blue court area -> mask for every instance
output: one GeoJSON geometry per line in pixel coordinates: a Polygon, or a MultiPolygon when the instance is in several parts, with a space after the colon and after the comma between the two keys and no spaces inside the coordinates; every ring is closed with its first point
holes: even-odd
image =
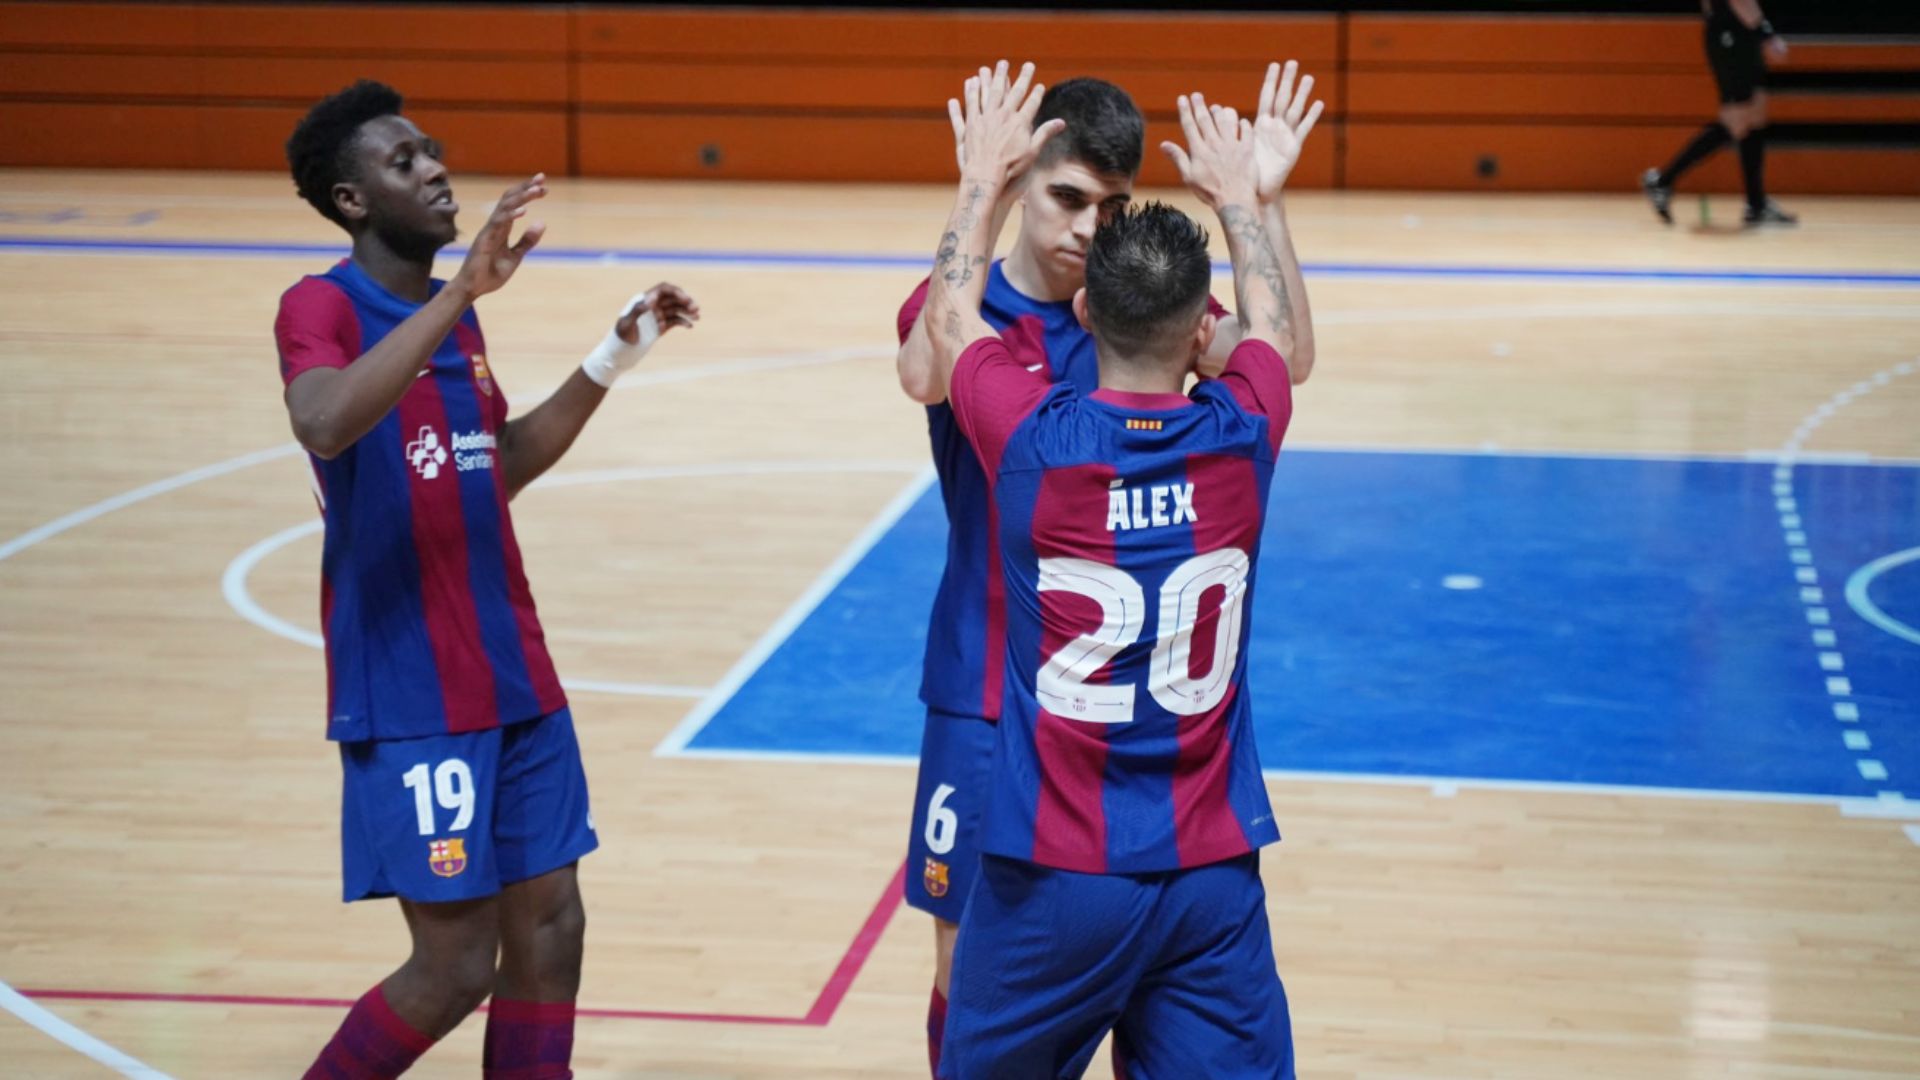
{"type": "MultiPolygon", "coordinates": [[[[1250,661],[1262,760],[1270,770],[1659,787],[1840,797],[1920,790],[1920,646],[1857,616],[1842,594],[1848,578],[1873,561],[1920,544],[1920,468],[1802,463],[1791,472],[1791,507],[1782,507],[1774,464],[1761,462],[1287,450],[1280,461],[1260,564],[1250,661]],[[1818,584],[1798,580],[1786,533],[1803,530],[1818,584]]],[[[926,615],[942,560],[945,523],[936,492],[925,493],[693,737],[689,750],[915,756],[921,733],[916,691],[926,615]]],[[[1920,559],[1875,576],[1868,591],[1885,618],[1920,627],[1920,559]]]]}

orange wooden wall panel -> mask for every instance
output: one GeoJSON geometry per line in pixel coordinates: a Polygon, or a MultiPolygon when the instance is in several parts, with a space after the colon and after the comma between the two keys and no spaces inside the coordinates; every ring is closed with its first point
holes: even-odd
{"type": "Polygon", "coordinates": [[[1703,66],[1702,26],[1697,18],[1530,16],[1412,16],[1356,14],[1349,17],[1349,61],[1356,65],[1386,64],[1576,66],[1703,66]]]}
{"type": "Polygon", "coordinates": [[[1591,125],[1575,129],[1557,125],[1486,125],[1353,122],[1347,128],[1347,182],[1353,188],[1484,190],[1634,190],[1639,173],[1647,167],[1664,163],[1697,129],[1697,125],[1591,125]],[[1478,176],[1477,163],[1488,155],[1498,160],[1498,176],[1489,179],[1478,176]]]}
{"type": "Polygon", "coordinates": [[[382,5],[377,8],[314,4],[109,4],[38,2],[0,2],[0,46],[105,47],[139,50],[235,51],[305,53],[520,56],[565,59],[569,44],[568,12],[563,8],[405,5],[382,5]]]}
{"type": "Polygon", "coordinates": [[[190,48],[198,42],[196,6],[122,3],[87,4],[64,2],[0,2],[0,46],[68,47],[73,46],[116,46],[158,48],[190,48]]]}
{"type": "Polygon", "coordinates": [[[1347,114],[1352,117],[1523,117],[1599,119],[1691,119],[1712,115],[1718,103],[1712,76],[1703,67],[1695,72],[1592,73],[1584,72],[1353,71],[1347,80],[1347,114]]]}
{"type": "Polygon", "coordinates": [[[362,77],[380,80],[402,89],[410,101],[566,106],[569,96],[566,64],[555,61],[451,59],[185,56],[0,52],[0,94],[100,98],[124,100],[199,98],[214,101],[287,101],[305,105],[362,77]]]}
{"type": "MultiPolygon", "coordinates": [[[[578,68],[578,101],[589,108],[614,107],[804,110],[841,110],[870,113],[910,110],[944,118],[946,100],[957,96],[970,69],[957,62],[885,63],[854,66],[771,61],[586,60],[578,68]]],[[[1104,61],[1060,71],[1060,77],[1092,76],[1107,79],[1126,90],[1145,114],[1173,116],[1176,98],[1183,92],[1200,91],[1211,99],[1249,110],[1256,104],[1264,67],[1258,64],[1204,67],[1195,65],[1147,66],[1104,61]]],[[[1338,75],[1329,70],[1322,85],[1325,96],[1332,98],[1338,75]]]]}
{"type": "Polygon", "coordinates": [[[376,7],[312,4],[263,4],[238,6],[207,5],[200,9],[203,45],[219,49],[323,51],[356,55],[381,54],[545,57],[563,61],[569,52],[569,13],[566,5],[528,6],[380,4],[376,7]]]}
{"type": "Polygon", "coordinates": [[[1784,95],[1775,93],[1769,96],[1769,117],[1775,122],[1920,122],[1920,94],[1863,94],[1784,95]]]}
{"type": "MultiPolygon", "coordinates": [[[[1404,124],[1357,122],[1347,128],[1347,184],[1356,188],[1515,191],[1635,191],[1641,170],[1666,162],[1698,129],[1697,125],[1595,125],[1572,129],[1557,125],[1404,124]],[[1489,180],[1477,176],[1477,160],[1490,155],[1498,159],[1499,175],[1489,180]]],[[[1913,194],[1920,190],[1920,154],[1913,151],[1790,146],[1771,147],[1768,159],[1769,187],[1775,192],[1913,194]]],[[[1736,191],[1738,174],[1734,155],[1723,151],[1687,179],[1682,190],[1736,191]]]]}
{"type": "Polygon", "coordinates": [[[1920,151],[1904,149],[1846,148],[1790,146],[1771,148],[1766,162],[1769,190],[1791,193],[1842,194],[1873,194],[1912,197],[1920,194],[1920,151]]]}
{"type": "Polygon", "coordinates": [[[966,74],[956,65],[941,67],[912,63],[885,63],[839,66],[771,60],[588,60],[577,66],[578,102],[586,107],[621,106],[737,109],[755,107],[785,110],[836,109],[875,112],[909,109],[943,115],[947,98],[955,95],[966,74]]]}
{"type": "Polygon", "coordinates": [[[583,7],[575,12],[575,47],[585,57],[718,56],[741,58],[888,60],[930,59],[988,63],[998,59],[1059,63],[1145,56],[1168,62],[1258,62],[1289,57],[1329,63],[1337,58],[1338,29],[1335,16],[1125,15],[1083,12],[1009,14],[944,11],[807,11],[752,9],[649,8],[640,10],[583,7]]]}
{"type": "Polygon", "coordinates": [[[747,116],[670,114],[582,113],[577,120],[579,166],[587,175],[739,179],[768,178],[819,180],[950,180],[954,167],[952,130],[945,119],[888,117],[800,117],[781,119],[747,116]],[[704,163],[703,152],[709,149],[718,157],[712,165],[704,163]]]}
{"type": "MultiPolygon", "coordinates": [[[[950,182],[955,176],[951,127],[944,118],[812,116],[772,119],[750,116],[673,113],[583,113],[578,117],[579,165],[587,175],[612,176],[741,179],[767,178],[893,182],[950,182]],[[710,147],[717,156],[716,164],[706,164],[702,153],[710,147]]],[[[1179,184],[1177,172],[1159,148],[1161,140],[1178,138],[1177,125],[1169,121],[1149,122],[1140,185],[1169,188],[1179,184]]],[[[1289,183],[1301,189],[1332,187],[1333,155],[1330,142],[1310,147],[1289,183]]]]}
{"type": "MultiPolygon", "coordinates": [[[[975,62],[1035,59],[1044,81],[1091,74],[1125,86],[1150,119],[1143,184],[1176,181],[1156,144],[1173,133],[1173,98],[1196,88],[1221,102],[1251,106],[1265,60],[1296,56],[1316,75],[1330,111],[1294,182],[1302,186],[1606,189],[1672,150],[1714,107],[1695,17],[1631,17],[1161,14],[578,7],[570,4],[502,6],[90,3],[0,0],[0,105],[13,146],[0,149],[2,162],[280,169],[280,144],[304,105],[360,76],[382,79],[408,95],[411,113],[449,144],[462,170],[784,179],[947,180],[952,148],[943,105],[975,62]],[[1484,154],[1500,158],[1501,176],[1483,182],[1473,168],[1484,154]],[[705,147],[718,148],[718,165],[702,163],[705,147]]],[[[1849,151],[1780,150],[1776,181],[1876,190],[1905,180],[1911,158],[1849,151]]],[[[1774,94],[1776,118],[1816,122],[1920,119],[1920,100],[1910,95],[1774,94]]],[[[1807,42],[1796,49],[1786,67],[1885,70],[1920,64],[1920,44],[1807,42]]]]}
{"type": "Polygon", "coordinates": [[[1863,71],[1920,69],[1920,42],[1844,41],[1803,40],[1789,37],[1789,56],[1784,60],[1769,59],[1769,66],[1791,70],[1840,70],[1863,71]]]}
{"type": "MultiPolygon", "coordinates": [[[[206,169],[285,171],[284,142],[304,110],[296,106],[269,106],[0,102],[0,126],[9,136],[0,142],[0,165],[206,169]]],[[[514,110],[422,109],[411,112],[423,128],[450,143],[454,165],[463,171],[500,173],[563,172],[567,158],[566,120],[563,113],[514,110]]]]}

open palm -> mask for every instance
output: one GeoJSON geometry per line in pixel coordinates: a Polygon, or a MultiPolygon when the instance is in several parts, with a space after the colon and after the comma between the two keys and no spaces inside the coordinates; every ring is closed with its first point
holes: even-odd
{"type": "Polygon", "coordinates": [[[1296,90],[1297,62],[1289,60],[1285,65],[1269,64],[1252,126],[1256,165],[1258,170],[1257,191],[1262,202],[1271,201],[1279,195],[1300,157],[1306,139],[1323,110],[1324,102],[1310,101],[1314,80],[1311,75],[1300,79],[1296,90]]]}

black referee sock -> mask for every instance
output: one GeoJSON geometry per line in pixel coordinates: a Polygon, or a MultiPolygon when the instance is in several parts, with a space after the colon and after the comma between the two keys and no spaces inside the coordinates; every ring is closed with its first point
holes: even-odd
{"type": "Polygon", "coordinates": [[[1752,130],[1739,141],[1739,153],[1748,207],[1756,212],[1763,209],[1767,202],[1764,179],[1765,128],[1752,130]]]}
{"type": "Polygon", "coordinates": [[[1671,187],[1681,175],[1717,150],[1733,141],[1731,132],[1717,120],[1704,126],[1691,142],[1687,144],[1661,173],[1658,182],[1661,187],[1671,187]]]}

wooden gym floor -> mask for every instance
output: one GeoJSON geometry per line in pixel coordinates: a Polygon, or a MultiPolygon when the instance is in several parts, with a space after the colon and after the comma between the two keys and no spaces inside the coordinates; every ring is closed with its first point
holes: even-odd
{"type": "MultiPolygon", "coordinates": [[[[0,708],[0,1076],[296,1076],[354,998],[402,957],[404,930],[391,904],[339,904],[336,756],[321,738],[322,667],[312,647],[318,550],[303,460],[288,450],[270,327],[279,292],[328,264],[339,237],[275,176],[0,171],[0,708]]],[[[521,409],[561,380],[627,295],[664,278],[692,289],[707,313],[697,332],[669,337],[515,514],[543,617],[582,729],[603,848],[582,867],[591,927],[575,1065],[580,1078],[924,1076],[922,1024],[931,968],[928,920],[894,902],[914,771],[848,754],[657,755],[662,743],[911,482],[926,458],[923,419],[892,381],[893,316],[945,214],[946,188],[561,182],[545,207],[548,253],[481,305],[496,377],[521,409]],[[631,487],[568,485],[564,476],[647,469],[631,487]]],[[[1914,727],[1886,724],[1829,793],[1777,798],[1685,784],[1492,783],[1467,768],[1443,781],[1266,763],[1286,840],[1264,860],[1280,968],[1291,998],[1303,1077],[1896,1077],[1920,1072],[1920,820],[1914,727]]],[[[1920,201],[1795,199],[1802,229],[1742,235],[1731,198],[1662,230],[1635,197],[1499,197],[1302,193],[1291,210],[1319,324],[1319,365],[1299,396],[1289,447],[1743,462],[1786,447],[1833,468],[1920,461],[1920,201]]],[[[1892,657],[1865,708],[1910,717],[1920,696],[1913,649],[1834,604],[1842,637],[1892,657]]],[[[423,1079],[476,1074],[482,1023],[472,1020],[414,1070],[423,1079]]],[[[1855,493],[1846,513],[1901,538],[1915,504],[1876,487],[1855,493]]],[[[470,227],[503,181],[458,178],[470,227]]],[[[1913,589],[1889,569],[1879,598],[1897,626],[1913,589]]],[[[909,694],[889,704],[917,739],[919,709],[909,694]]],[[[1858,742],[1837,723],[1809,755],[1858,742]]],[[[1753,589],[1793,587],[1784,547],[1778,574],[1753,589]]],[[[1682,511],[1684,484],[1648,504],[1682,511]]],[[[1707,678],[1711,657],[1672,657],[1707,678]]],[[[1317,531],[1310,503],[1291,528],[1317,531]]]]}

